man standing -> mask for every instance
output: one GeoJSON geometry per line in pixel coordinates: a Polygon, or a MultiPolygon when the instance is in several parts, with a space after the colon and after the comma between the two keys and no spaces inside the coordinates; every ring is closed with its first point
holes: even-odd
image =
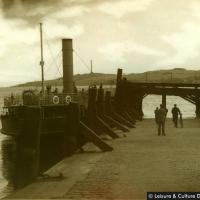
{"type": "Polygon", "coordinates": [[[160,108],[157,112],[158,127],[158,136],[162,135],[161,134],[161,132],[163,136],[167,135],[165,133],[165,124],[166,114],[166,110],[162,104],[161,103],[160,108]]]}
{"type": "Polygon", "coordinates": [[[182,116],[181,115],[180,109],[176,106],[178,105],[174,104],[174,106],[171,112],[172,112],[173,121],[174,123],[174,125],[177,129],[178,123],[178,115],[182,116]]]}

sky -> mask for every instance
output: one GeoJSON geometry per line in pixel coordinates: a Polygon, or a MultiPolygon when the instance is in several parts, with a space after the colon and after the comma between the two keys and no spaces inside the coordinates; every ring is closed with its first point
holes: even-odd
{"type": "Polygon", "coordinates": [[[123,68],[125,73],[138,73],[152,70],[163,69],[182,68],[200,70],[200,0],[122,0],[35,0],[0,0],[0,87],[12,85],[41,79],[41,69],[39,65],[40,59],[40,50],[39,23],[43,22],[44,46],[45,74],[45,79],[54,79],[62,76],[61,41],[62,38],[73,38],[74,60],[74,74],[90,73],[90,60],[93,59],[93,68],[94,72],[107,73],[116,73],[118,68],[123,68]]]}

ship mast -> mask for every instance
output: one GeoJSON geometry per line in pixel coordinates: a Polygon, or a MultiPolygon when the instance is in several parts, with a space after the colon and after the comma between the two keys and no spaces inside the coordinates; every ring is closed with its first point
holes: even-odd
{"type": "Polygon", "coordinates": [[[41,69],[42,83],[42,95],[44,98],[44,66],[43,51],[43,36],[42,25],[44,24],[40,23],[40,40],[41,54],[41,59],[40,63],[41,69]]]}

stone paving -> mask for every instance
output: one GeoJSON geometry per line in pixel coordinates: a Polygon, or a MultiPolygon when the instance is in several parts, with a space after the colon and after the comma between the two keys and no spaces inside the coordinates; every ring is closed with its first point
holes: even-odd
{"type": "Polygon", "coordinates": [[[200,122],[196,120],[187,120],[185,123],[185,128],[179,128],[177,129],[173,127],[170,119],[167,120],[166,127],[167,136],[157,136],[156,131],[156,127],[153,120],[145,120],[137,125],[137,128],[128,133],[127,138],[116,140],[113,144],[115,150],[110,153],[106,153],[96,164],[93,169],[84,180],[78,182],[69,190],[65,196],[68,199],[146,199],[146,191],[200,191],[200,122]]]}
{"type": "Polygon", "coordinates": [[[117,199],[115,200],[131,199],[137,199],[135,200],[146,199],[146,191],[200,191],[200,120],[185,120],[184,124],[184,128],[174,128],[170,119],[167,120],[166,127],[166,132],[167,136],[157,136],[157,132],[155,123],[153,119],[147,119],[138,123],[136,129],[132,129],[130,133],[127,133],[127,137],[122,138],[111,141],[111,145],[114,147],[114,151],[101,154],[98,150],[73,156],[64,160],[52,169],[49,174],[62,172],[66,178],[64,180],[56,182],[48,182],[35,183],[10,196],[14,198],[62,199],[84,200],[117,199]]]}

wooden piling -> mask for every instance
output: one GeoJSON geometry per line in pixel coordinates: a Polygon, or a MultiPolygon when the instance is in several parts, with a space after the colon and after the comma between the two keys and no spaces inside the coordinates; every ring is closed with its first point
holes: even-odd
{"type": "Polygon", "coordinates": [[[200,118],[200,96],[198,95],[196,95],[195,103],[196,109],[195,114],[196,112],[196,118],[200,118]]]}
{"type": "Polygon", "coordinates": [[[119,84],[122,80],[122,69],[118,68],[117,75],[117,84],[119,84]]]}
{"type": "Polygon", "coordinates": [[[100,128],[101,126],[102,131],[108,135],[112,138],[115,139],[120,137],[117,135],[118,134],[114,132],[109,126],[101,117],[97,116],[96,119],[97,123],[99,126],[100,128]]]}
{"type": "Polygon", "coordinates": [[[162,94],[162,104],[164,107],[165,109],[166,107],[166,94],[162,94]]]}
{"type": "Polygon", "coordinates": [[[101,139],[101,138],[96,135],[96,133],[85,124],[82,122],[80,122],[80,129],[81,133],[85,135],[85,137],[89,139],[92,142],[99,148],[103,151],[111,151],[114,149],[102,140],[101,139]]]}
{"type": "Polygon", "coordinates": [[[97,94],[97,89],[96,85],[93,85],[89,87],[88,94],[88,107],[87,112],[86,123],[88,126],[89,127],[99,135],[101,134],[101,131],[97,128],[96,123],[97,108],[96,104],[97,94]]]}
{"type": "Polygon", "coordinates": [[[105,109],[105,113],[109,115],[111,114],[112,110],[111,95],[111,91],[106,91],[105,96],[105,101],[104,99],[105,107],[104,105],[105,109]]]}
{"type": "Polygon", "coordinates": [[[122,116],[118,113],[114,112],[112,112],[112,117],[120,123],[124,124],[125,125],[130,128],[135,128],[135,127],[132,123],[128,121],[122,116]]]}
{"type": "Polygon", "coordinates": [[[101,84],[98,90],[97,95],[97,103],[96,101],[97,109],[97,115],[102,116],[103,116],[104,112],[104,90],[102,84],[101,84]]]}
{"type": "Polygon", "coordinates": [[[105,109],[104,118],[111,126],[116,127],[120,130],[124,131],[125,132],[129,132],[129,129],[121,123],[113,118],[112,117],[112,112],[113,108],[112,110],[111,95],[111,91],[106,91],[105,95],[104,106],[105,109]]]}
{"type": "Polygon", "coordinates": [[[111,123],[114,127],[116,127],[120,130],[124,131],[125,132],[129,132],[130,131],[127,127],[123,125],[119,122],[111,117],[107,115],[104,115],[104,119],[105,118],[107,122],[111,123]]]}

